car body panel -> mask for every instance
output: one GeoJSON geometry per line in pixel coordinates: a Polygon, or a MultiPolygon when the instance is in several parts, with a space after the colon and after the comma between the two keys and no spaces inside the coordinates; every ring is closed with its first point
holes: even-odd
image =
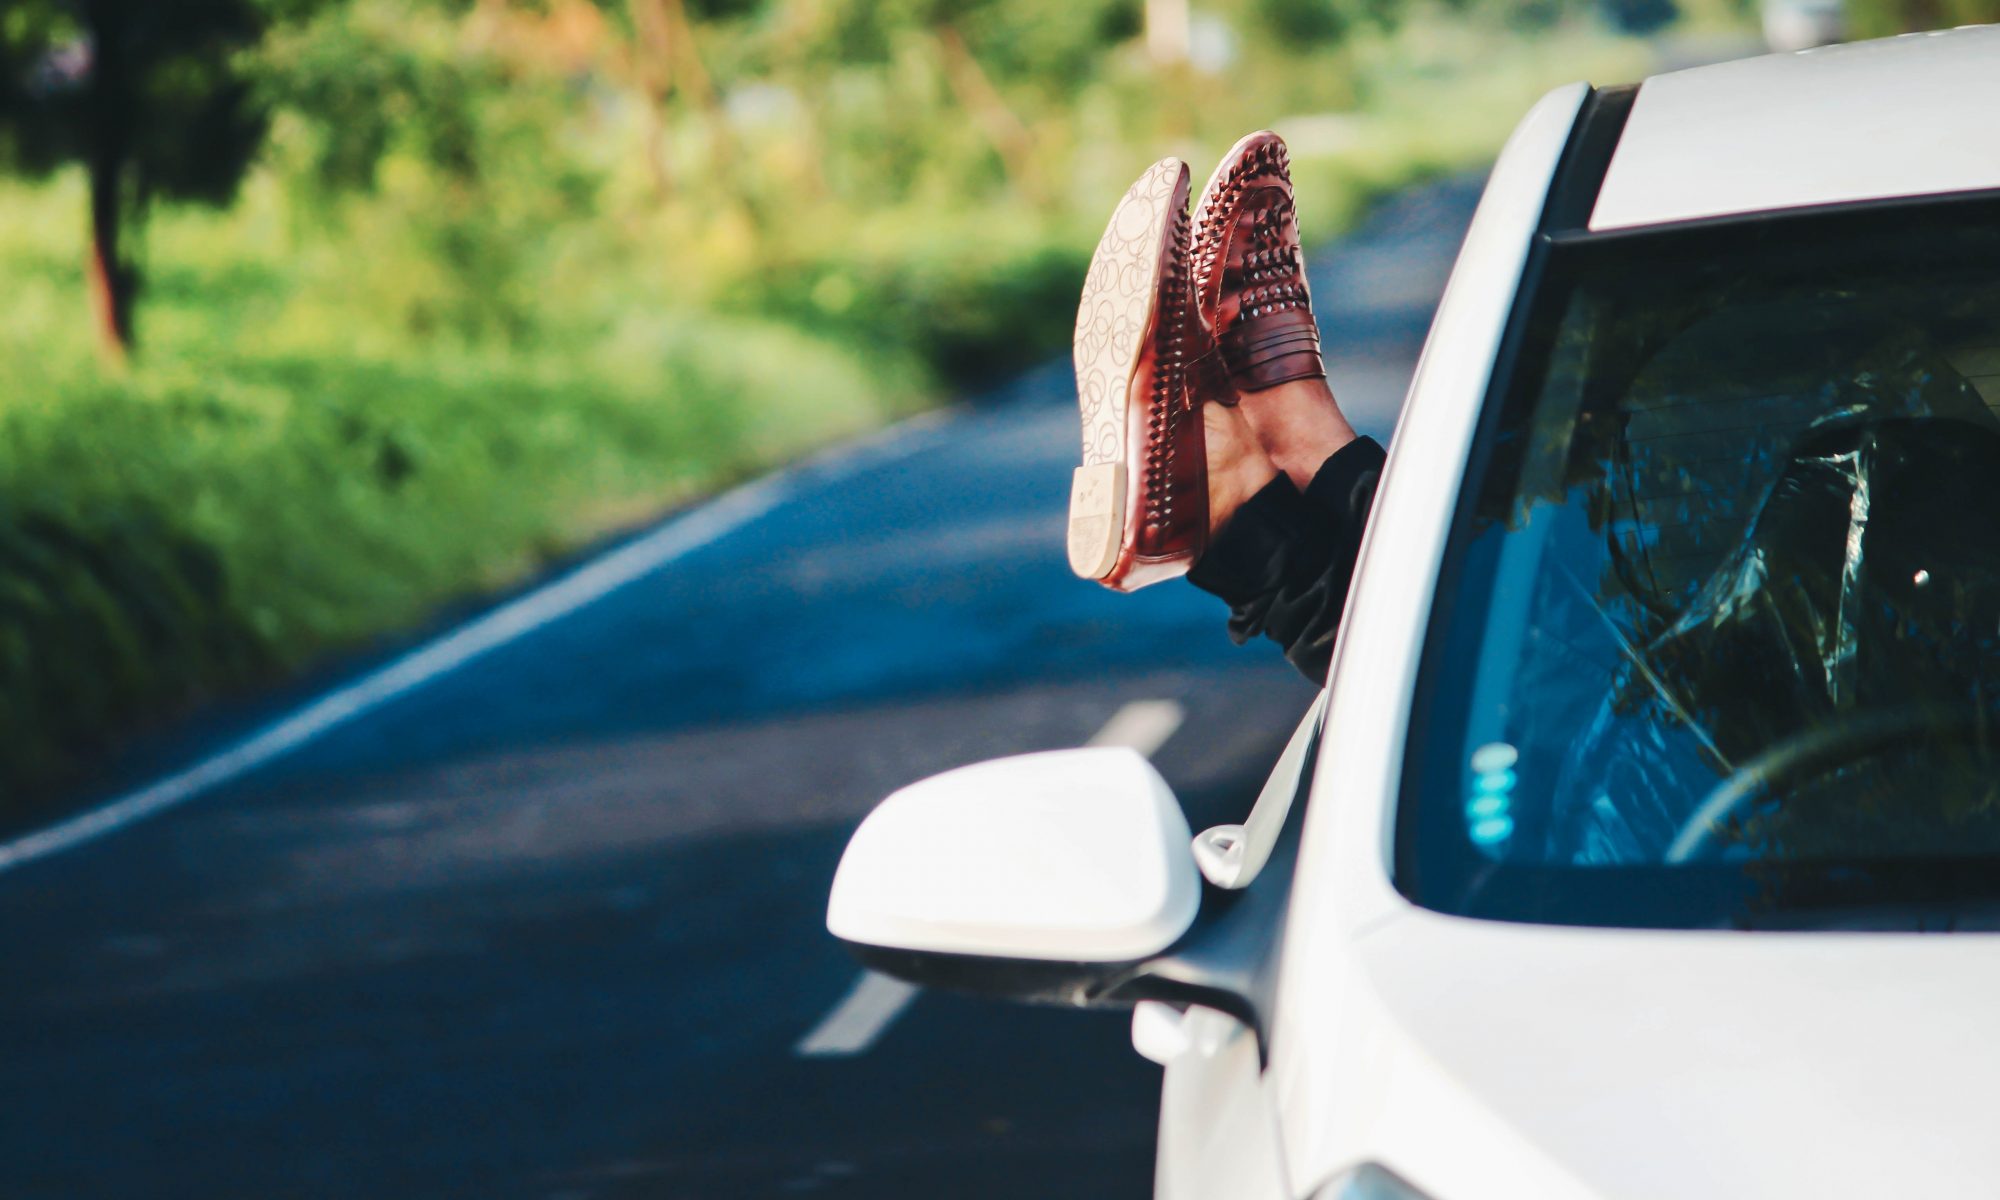
{"type": "MultiPolygon", "coordinates": [[[[1154,1193],[1158,1200],[1198,1200],[1203,1197],[1227,1196],[1234,1200],[1291,1200],[1274,1106],[1255,1031],[1230,1015],[1197,1005],[1175,1014],[1162,1005],[1142,1006],[1134,1015],[1134,1049],[1164,1067],[1154,1193]],[[1172,1022],[1171,1031],[1159,1031],[1160,1022],[1172,1022]]],[[[1263,788],[1254,812],[1234,833],[1245,852],[1225,885],[1232,889],[1259,886],[1256,875],[1268,859],[1311,762],[1310,751],[1323,724],[1326,695],[1323,691],[1310,705],[1263,788]]],[[[1284,886],[1267,879],[1262,886],[1284,886]]]]}
{"type": "Polygon", "coordinates": [[[1366,1130],[1332,1116],[1366,1084],[1342,1064],[1367,1051],[1348,1042],[1366,1022],[1346,1020],[1341,998],[1353,986],[1354,959],[1342,947],[1373,924],[1411,909],[1389,881],[1390,843],[1404,737],[1430,605],[1463,470],[1549,190],[1589,87],[1579,83],[1552,91],[1524,118],[1495,165],[1442,300],[1396,430],[1360,558],[1330,678],[1331,701],[1306,823],[1289,929],[1314,931],[1313,938],[1288,937],[1281,970],[1270,1077],[1279,1110],[1290,1178],[1304,1192],[1353,1162],[1366,1130]]]}
{"type": "MultiPolygon", "coordinates": [[[[1592,1191],[1545,1148],[1495,1110],[1482,1078],[1465,1079],[1458,1064],[1440,1057],[1423,1038],[1429,1028],[1412,1029],[1402,1008],[1410,1002],[1409,988],[1435,987],[1434,996],[1453,996],[1475,1005],[1480,981],[1470,974],[1452,978],[1450,961],[1435,963],[1439,976],[1425,982],[1383,971],[1383,964],[1351,944],[1325,948],[1330,970],[1322,972],[1312,993],[1323,1055],[1316,1063],[1323,1086],[1307,1103],[1288,1095],[1279,1110],[1289,1163],[1311,1162],[1311,1174],[1293,1194],[1303,1199],[1335,1176],[1364,1163],[1382,1164],[1435,1200],[1605,1200],[1605,1194],[1592,1191]]],[[[1363,943],[1411,917],[1402,916],[1357,939],[1363,943]]],[[[1384,953],[1401,948],[1395,936],[1381,942],[1384,953]]]]}
{"type": "Polygon", "coordinates": [[[1588,227],[1601,231],[1744,213],[2000,187],[2000,27],[1986,26],[1841,45],[1717,64],[1657,76],[1643,83],[1605,179],[1588,227]]]}
{"type": "Polygon", "coordinates": [[[1278,1128],[1254,1033],[1236,1019],[1211,1009],[1194,1006],[1181,1019],[1184,1049],[1165,1064],[1154,1193],[1157,1200],[1198,1200],[1225,1196],[1233,1200],[1290,1200],[1293,1193],[1286,1180],[1278,1128]]]}
{"type": "MultiPolygon", "coordinates": [[[[2000,1038],[1993,1037],[1992,997],[2000,991],[2000,944],[1977,936],[1584,929],[1483,922],[1414,910],[1367,934],[1354,948],[1359,968],[1388,1022],[1374,1034],[1444,1075],[1527,1142],[1600,1195],[1630,1200],[1680,1200],[1692,1196],[1982,1196],[2000,1179],[2000,1140],[1991,1136],[1993,1079],[2000,1078],[2000,1038]]],[[[1445,1198],[1489,1191],[1438,1189],[1445,1198]]]]}

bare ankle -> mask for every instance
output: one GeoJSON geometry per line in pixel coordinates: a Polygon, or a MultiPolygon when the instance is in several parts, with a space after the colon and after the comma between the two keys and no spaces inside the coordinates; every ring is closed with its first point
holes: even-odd
{"type": "Polygon", "coordinates": [[[1357,438],[1323,377],[1292,381],[1242,396],[1239,407],[1270,462],[1303,491],[1329,456],[1357,438]]]}

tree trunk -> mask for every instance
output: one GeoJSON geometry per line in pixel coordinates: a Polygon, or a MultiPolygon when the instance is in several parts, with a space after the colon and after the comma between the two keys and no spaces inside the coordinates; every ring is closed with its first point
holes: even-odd
{"type": "Polygon", "coordinates": [[[1041,204],[1048,198],[1034,158],[1034,136],[1026,124],[1008,105],[954,26],[945,23],[934,30],[948,84],[1002,161],[1010,181],[1034,203],[1041,204]]]}
{"type": "Polygon", "coordinates": [[[113,158],[95,157],[90,164],[90,190],[91,242],[88,270],[93,305],[105,354],[115,362],[122,364],[129,358],[133,344],[132,305],[136,273],[123,257],[120,241],[121,226],[120,163],[113,158]]]}
{"type": "Polygon", "coordinates": [[[662,200],[670,198],[674,190],[674,180],[667,150],[668,126],[667,107],[673,84],[673,46],[668,15],[663,0],[631,0],[629,11],[634,31],[635,73],[646,96],[646,151],[657,197],[662,200]]]}
{"type": "Polygon", "coordinates": [[[106,357],[122,366],[133,348],[133,302],[138,276],[120,240],[128,210],[124,193],[138,99],[132,92],[131,69],[124,52],[127,47],[119,19],[129,16],[123,5],[102,0],[84,0],[81,14],[89,34],[92,54],[86,103],[91,248],[88,270],[92,300],[106,357]]]}
{"type": "Polygon", "coordinates": [[[685,0],[659,0],[661,13],[669,38],[677,46],[676,81],[678,91],[692,100],[701,112],[707,135],[713,180],[733,201],[754,229],[768,228],[768,220],[743,176],[743,152],[736,139],[722,96],[702,58],[694,26],[686,11],[685,0]]]}

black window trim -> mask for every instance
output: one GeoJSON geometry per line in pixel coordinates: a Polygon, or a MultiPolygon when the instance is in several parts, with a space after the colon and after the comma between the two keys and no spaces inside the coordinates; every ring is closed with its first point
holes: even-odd
{"type": "MultiPolygon", "coordinates": [[[[1531,300],[1541,292],[1556,233],[1585,227],[1637,94],[1639,85],[1593,89],[1583,100],[1556,169],[1516,290],[1513,304],[1483,397],[1469,453],[1460,473],[1444,553],[1433,591],[1409,712],[1411,721],[1430,709],[1438,680],[1439,643],[1452,625],[1451,608],[1457,601],[1463,556],[1458,531],[1465,525],[1476,497],[1467,481],[1484,476],[1500,416],[1502,384],[1514,378],[1527,338],[1531,300]]],[[[1406,898],[1418,894],[1416,855],[1411,852],[1417,816],[1419,760],[1406,733],[1398,779],[1390,869],[1392,883],[1406,898]]]]}

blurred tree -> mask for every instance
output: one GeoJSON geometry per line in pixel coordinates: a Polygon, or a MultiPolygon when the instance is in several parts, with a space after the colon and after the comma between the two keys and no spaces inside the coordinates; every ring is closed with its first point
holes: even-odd
{"type": "Polygon", "coordinates": [[[141,275],[127,233],[157,197],[220,205],[229,202],[264,133],[266,119],[237,70],[239,53],[260,38],[271,12],[250,0],[11,0],[0,14],[0,168],[42,175],[69,161],[81,162],[89,179],[90,256],[88,274],[103,342],[113,358],[124,359],[133,343],[133,305],[141,275]]]}
{"type": "MultiPolygon", "coordinates": [[[[712,169],[719,181],[733,181],[740,155],[723,106],[723,98],[705,62],[695,23],[684,0],[624,0],[631,31],[634,74],[649,103],[650,134],[648,140],[649,164],[662,197],[673,189],[665,151],[669,118],[675,99],[685,101],[699,116],[709,147],[712,169]]],[[[711,21],[744,16],[755,8],[745,0],[711,0],[695,6],[697,13],[711,21]]],[[[751,217],[757,215],[743,188],[731,185],[724,191],[738,199],[751,217]]]]}
{"type": "Polygon", "coordinates": [[[358,241],[378,237],[386,265],[372,280],[378,310],[410,336],[521,342],[534,334],[536,275],[545,263],[543,233],[595,216],[603,171],[572,150],[584,115],[577,100],[599,94],[593,75],[606,48],[604,14],[579,2],[463,5],[453,0],[346,0],[271,30],[246,70],[275,121],[268,162],[295,211],[358,241]]]}
{"type": "Polygon", "coordinates": [[[1049,97],[1067,96],[1103,70],[1106,54],[1120,43],[1144,36],[1149,17],[1139,0],[972,0],[938,8],[943,21],[959,27],[976,53],[1002,82],[1028,85],[1049,97]]]}
{"type": "Polygon", "coordinates": [[[1006,167],[1009,179],[1032,199],[1045,200],[1048,194],[1035,159],[1034,135],[993,82],[954,21],[947,19],[938,21],[930,31],[938,47],[945,75],[958,102],[973,118],[1006,167]]]}
{"type": "Polygon", "coordinates": [[[954,107],[995,157],[1011,189],[1041,207],[1055,202],[1040,142],[1047,112],[1067,108],[1085,85],[1103,73],[1109,50],[1143,33],[1143,0],[788,0],[778,6],[772,25],[780,30],[772,64],[777,74],[806,81],[821,91],[841,72],[871,71],[884,78],[901,78],[901,65],[920,62],[932,69],[954,107]]]}
{"type": "Polygon", "coordinates": [[[1333,42],[1343,37],[1359,15],[1373,20],[1385,15],[1379,11],[1389,6],[1379,0],[1278,0],[1254,0],[1253,13],[1272,34],[1289,45],[1307,46],[1333,42]],[[1365,11],[1361,14],[1351,11],[1354,7],[1365,11]]]}
{"type": "Polygon", "coordinates": [[[656,190],[663,199],[673,191],[673,174],[666,151],[666,115],[676,77],[675,58],[680,48],[668,0],[627,0],[626,13],[631,29],[631,59],[636,82],[648,101],[646,110],[649,124],[645,147],[656,190]]]}
{"type": "Polygon", "coordinates": [[[310,147],[303,154],[308,194],[320,199],[346,192],[373,190],[383,160],[398,150],[456,180],[469,183],[478,175],[477,128],[481,107],[505,87],[495,63],[458,51],[455,26],[439,12],[411,13],[410,7],[350,3],[328,7],[313,18],[273,32],[251,68],[259,98],[270,110],[288,113],[311,132],[310,147]]]}

